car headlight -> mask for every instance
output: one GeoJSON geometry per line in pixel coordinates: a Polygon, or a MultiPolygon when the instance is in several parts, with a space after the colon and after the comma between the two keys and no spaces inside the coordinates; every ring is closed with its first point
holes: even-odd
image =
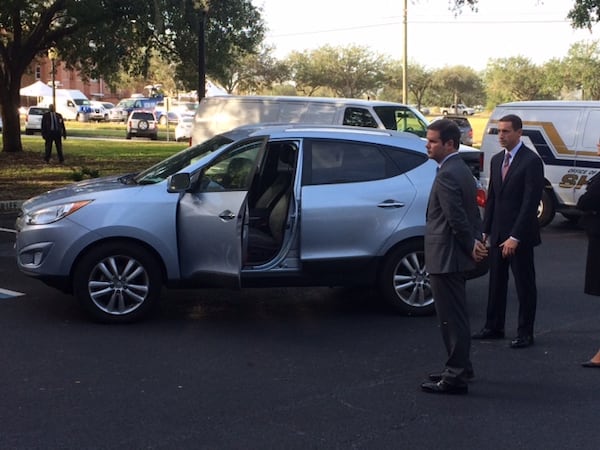
{"type": "Polygon", "coordinates": [[[44,225],[52,223],[62,219],[89,204],[93,201],[91,200],[74,202],[56,205],[31,212],[26,215],[25,222],[30,225],[44,225]]]}

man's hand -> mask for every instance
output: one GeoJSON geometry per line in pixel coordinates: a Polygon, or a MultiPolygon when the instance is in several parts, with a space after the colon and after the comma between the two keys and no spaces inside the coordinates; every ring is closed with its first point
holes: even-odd
{"type": "Polygon", "coordinates": [[[514,255],[518,246],[519,242],[518,241],[514,239],[509,237],[509,238],[504,241],[504,242],[500,244],[500,248],[502,249],[502,257],[505,258],[509,257],[514,255]]]}
{"type": "Polygon", "coordinates": [[[483,242],[479,241],[476,240],[473,249],[472,254],[472,258],[477,262],[478,262],[484,259],[488,254],[488,250],[486,246],[483,242]]]}

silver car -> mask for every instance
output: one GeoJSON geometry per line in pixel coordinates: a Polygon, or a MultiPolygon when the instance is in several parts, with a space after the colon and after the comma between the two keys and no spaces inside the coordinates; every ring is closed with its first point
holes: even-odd
{"type": "Polygon", "coordinates": [[[145,316],[159,302],[161,287],[257,287],[311,285],[338,286],[379,286],[382,297],[399,312],[414,315],[431,314],[435,307],[422,255],[426,205],[436,166],[427,156],[423,139],[412,134],[384,130],[298,125],[294,126],[247,127],[224,133],[172,156],[141,173],[88,180],[55,190],[24,202],[17,221],[17,262],[20,270],[66,292],[72,292],[92,317],[103,322],[130,322],[145,316]]]}

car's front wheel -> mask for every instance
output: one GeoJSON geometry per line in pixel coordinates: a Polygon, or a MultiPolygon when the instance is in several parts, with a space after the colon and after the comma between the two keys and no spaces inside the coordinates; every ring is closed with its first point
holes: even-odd
{"type": "Polygon", "coordinates": [[[162,283],[161,271],[154,255],[140,245],[126,242],[112,242],[95,247],[88,251],[77,264],[74,274],[73,286],[75,295],[87,312],[96,320],[107,323],[124,323],[136,321],[144,317],[158,304],[162,283]]]}
{"type": "Polygon", "coordinates": [[[424,258],[424,244],[422,240],[415,240],[400,245],[391,251],[385,259],[379,280],[379,287],[385,301],[395,310],[403,314],[416,316],[429,315],[435,312],[434,300],[429,279],[429,275],[426,270],[424,258]]]}

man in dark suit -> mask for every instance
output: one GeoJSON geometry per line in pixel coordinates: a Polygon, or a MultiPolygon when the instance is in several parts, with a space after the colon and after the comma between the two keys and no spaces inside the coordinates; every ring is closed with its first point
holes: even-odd
{"type": "Polygon", "coordinates": [[[438,163],[439,168],[431,190],[427,209],[425,243],[425,261],[433,293],[437,315],[448,358],[443,372],[430,374],[429,381],[420,385],[424,392],[446,394],[466,394],[468,390],[467,381],[473,377],[473,370],[470,358],[470,326],[466,307],[465,272],[475,268],[475,262],[480,260],[488,253],[482,239],[480,215],[476,200],[476,184],[471,172],[458,153],[461,134],[456,124],[448,118],[433,122],[428,128],[426,147],[430,158],[438,163]]]}
{"type": "Polygon", "coordinates": [[[522,122],[518,116],[511,114],[501,118],[498,123],[499,141],[504,150],[493,156],[490,165],[490,178],[487,201],[483,225],[484,236],[489,239],[490,251],[490,269],[487,314],[486,322],[483,329],[473,335],[473,339],[504,339],[504,333],[508,278],[508,268],[512,268],[519,304],[519,313],[517,335],[510,343],[510,348],[524,348],[534,344],[534,323],[536,311],[537,295],[534,262],[534,247],[541,243],[537,212],[544,187],[544,174],[542,161],[536,153],[521,142],[522,122]]]}
{"type": "Polygon", "coordinates": [[[55,144],[59,163],[64,163],[64,158],[62,150],[62,138],[66,139],[67,135],[63,119],[61,114],[55,112],[54,104],[49,104],[49,112],[44,113],[42,117],[41,128],[42,137],[45,141],[45,153],[44,160],[49,163],[51,156],[52,145],[55,144]]]}

